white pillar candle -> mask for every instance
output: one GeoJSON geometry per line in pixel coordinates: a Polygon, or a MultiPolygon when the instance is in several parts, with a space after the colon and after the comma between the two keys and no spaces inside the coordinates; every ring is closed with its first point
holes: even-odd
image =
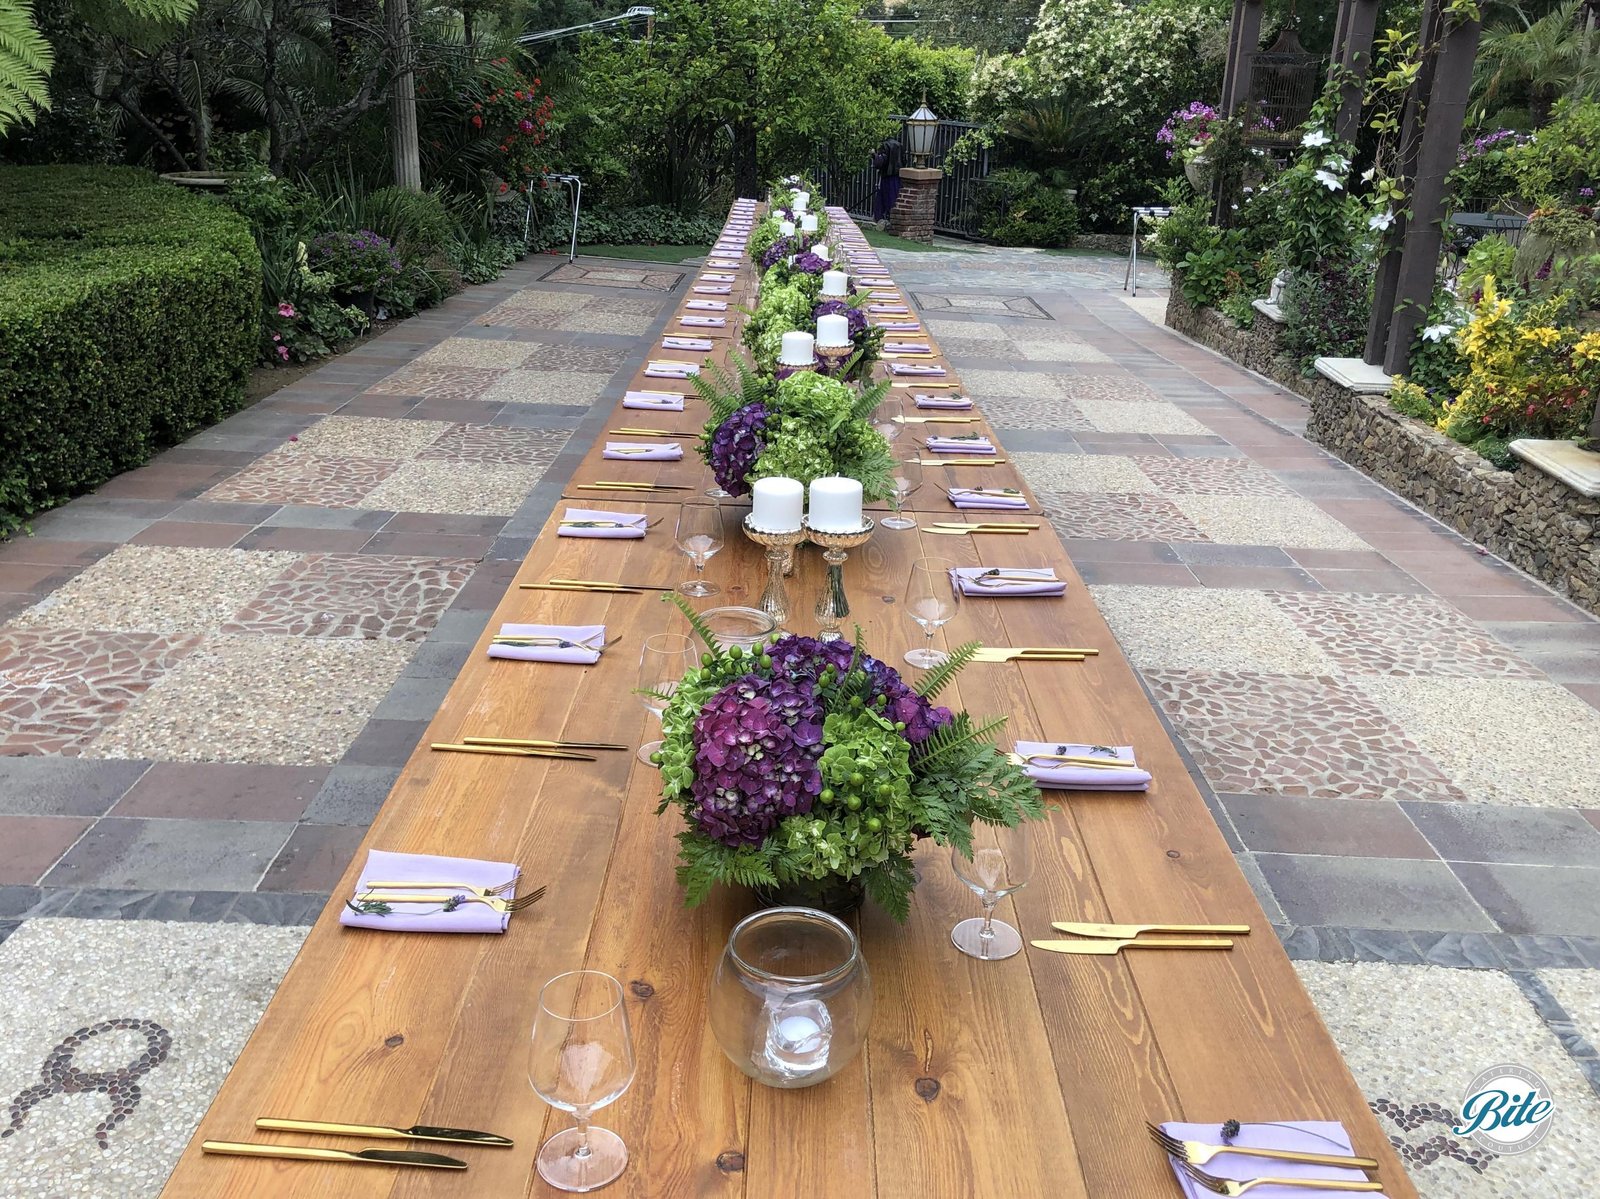
{"type": "Polygon", "coordinates": [[[843,477],[822,477],[810,484],[808,526],[818,532],[848,533],[858,532],[864,528],[862,483],[843,477]]]}
{"type": "Polygon", "coordinates": [[[794,222],[787,220],[782,220],[779,225],[780,235],[784,237],[790,237],[797,231],[794,222]]]}
{"type": "Polygon", "coordinates": [[[815,359],[814,350],[815,341],[812,334],[802,331],[789,331],[782,334],[779,362],[783,365],[794,366],[808,366],[813,364],[815,359]]]}
{"type": "Polygon", "coordinates": [[[822,280],[821,294],[826,297],[845,297],[848,293],[848,275],[845,271],[837,270],[828,270],[823,273],[822,280]]]}
{"type": "Polygon", "coordinates": [[[797,479],[781,478],[758,479],[752,486],[752,507],[749,520],[752,527],[762,532],[779,533],[797,532],[801,529],[804,504],[804,487],[797,479]]]}
{"type": "Polygon", "coordinates": [[[793,195],[793,209],[797,214],[804,213],[808,208],[810,196],[809,192],[796,190],[793,195]]]}
{"type": "Polygon", "coordinates": [[[825,262],[831,262],[831,251],[825,242],[820,242],[811,248],[811,252],[821,259],[825,262]]]}
{"type": "Polygon", "coordinates": [[[823,347],[841,347],[850,344],[848,317],[842,314],[829,314],[819,317],[817,321],[816,344],[823,347]]]}
{"type": "Polygon", "coordinates": [[[818,218],[816,214],[812,213],[805,213],[800,216],[800,228],[802,232],[813,233],[818,230],[818,218]]]}

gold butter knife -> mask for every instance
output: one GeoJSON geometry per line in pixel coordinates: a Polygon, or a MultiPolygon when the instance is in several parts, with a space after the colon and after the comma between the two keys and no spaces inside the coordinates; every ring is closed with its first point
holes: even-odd
{"type": "Polygon", "coordinates": [[[1060,931],[1090,938],[1133,938],[1147,932],[1166,933],[1209,933],[1219,935],[1247,935],[1251,930],[1248,924],[1233,924],[1199,925],[1150,923],[1144,924],[1089,923],[1065,921],[1052,922],[1052,927],[1060,931]]]}
{"type": "Polygon", "coordinates": [[[458,1159],[428,1152],[372,1149],[356,1152],[296,1146],[243,1143],[210,1140],[202,1142],[202,1152],[212,1154],[325,1162],[424,1167],[440,1169],[465,1170],[468,1164],[458,1159]]]}
{"type": "Polygon", "coordinates": [[[486,745],[459,743],[430,743],[431,751],[493,755],[547,758],[580,761],[598,761],[595,757],[554,748],[486,745]]]}
{"type": "Polygon", "coordinates": [[[495,1134],[467,1129],[418,1125],[404,1128],[272,1118],[259,1118],[254,1122],[258,1129],[279,1131],[308,1132],[339,1136],[350,1136],[374,1139],[403,1139],[437,1141],[500,1147],[512,1147],[514,1143],[511,1139],[495,1134]]]}
{"type": "Polygon", "coordinates": [[[1030,942],[1034,947],[1053,952],[1082,955],[1114,955],[1125,949],[1231,949],[1233,941],[1226,939],[1190,938],[1139,938],[1116,940],[1036,940],[1030,942]]]}

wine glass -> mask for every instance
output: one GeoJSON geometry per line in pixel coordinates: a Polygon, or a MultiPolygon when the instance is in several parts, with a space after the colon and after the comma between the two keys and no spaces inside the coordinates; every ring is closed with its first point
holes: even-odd
{"type": "Polygon", "coordinates": [[[589,1192],[617,1179],[629,1161],[626,1145],[614,1131],[589,1125],[593,1111],[617,1100],[634,1081],[635,1063],[621,983],[600,971],[582,970],[557,975],[542,987],[529,1050],[529,1079],[535,1093],[550,1105],[573,1114],[578,1125],[555,1134],[542,1145],[536,1157],[537,1173],[551,1186],[568,1192],[589,1192]]]}
{"type": "Polygon", "coordinates": [[[893,396],[886,396],[873,410],[871,417],[872,426],[891,443],[899,438],[903,430],[903,425],[896,420],[904,413],[901,401],[893,396]]]}
{"type": "Polygon", "coordinates": [[[690,558],[697,572],[693,579],[679,584],[678,590],[684,594],[695,597],[706,597],[720,593],[720,587],[705,581],[703,575],[705,563],[724,546],[724,521],[720,506],[703,504],[686,504],[681,509],[677,524],[676,543],[690,558]]]}
{"type": "Polygon", "coordinates": [[[724,489],[717,481],[713,470],[708,465],[703,476],[711,484],[701,492],[705,497],[717,500],[725,498],[731,498],[731,493],[724,489]]]}
{"type": "Polygon", "coordinates": [[[902,515],[902,506],[912,493],[919,489],[923,481],[923,467],[918,452],[913,452],[897,460],[891,480],[893,488],[890,498],[894,515],[885,518],[880,522],[885,528],[900,529],[911,529],[917,527],[915,519],[902,515]]]}
{"type": "Polygon", "coordinates": [[[1022,948],[1022,938],[1017,930],[1006,922],[994,920],[994,909],[999,899],[1019,889],[1028,882],[1032,871],[1032,857],[1029,831],[1022,825],[1012,827],[981,823],[974,823],[972,854],[970,858],[958,848],[952,847],[951,860],[957,877],[981,898],[985,916],[960,921],[951,932],[952,942],[964,954],[986,960],[999,960],[1015,955],[1022,948]]]}
{"type": "MultiPolygon", "coordinates": [[[[697,663],[694,644],[688,636],[670,633],[653,635],[645,639],[640,662],[638,693],[645,708],[660,719],[682,676],[697,663]]],[[[643,744],[636,753],[640,761],[652,765],[654,755],[664,744],[658,739],[643,744]]]]}
{"type": "Polygon", "coordinates": [[[914,666],[927,670],[940,665],[949,659],[948,653],[932,648],[933,633],[955,615],[958,597],[949,574],[955,563],[941,558],[927,557],[916,560],[911,567],[904,604],[905,610],[922,628],[927,638],[927,645],[907,651],[903,660],[914,666]]]}

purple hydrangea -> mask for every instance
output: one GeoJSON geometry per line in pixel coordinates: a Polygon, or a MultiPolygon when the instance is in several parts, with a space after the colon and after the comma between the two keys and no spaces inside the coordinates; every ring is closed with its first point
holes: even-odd
{"type": "Polygon", "coordinates": [[[827,299],[818,304],[812,314],[816,319],[826,315],[844,314],[847,319],[849,336],[853,342],[867,331],[868,324],[865,312],[860,308],[838,299],[827,299]]]}
{"type": "Polygon", "coordinates": [[[761,269],[765,271],[770,269],[779,262],[787,258],[795,251],[791,243],[791,239],[779,237],[761,256],[759,262],[761,269]]]}
{"type": "Polygon", "coordinates": [[[807,250],[797,255],[793,264],[794,269],[805,274],[819,276],[832,268],[831,262],[807,250]]]}
{"type": "Polygon", "coordinates": [[[751,491],[746,478],[765,449],[764,434],[769,413],[765,403],[759,401],[740,408],[727,418],[713,433],[709,454],[709,464],[718,485],[732,496],[744,496],[751,491]]]}
{"type": "Polygon", "coordinates": [[[822,751],[823,708],[809,679],[748,674],[724,687],[706,703],[694,726],[693,819],[700,831],[728,846],[759,845],[785,817],[810,812],[823,783],[817,763],[822,751]]]}
{"type": "MultiPolygon", "coordinates": [[[[904,736],[912,746],[920,745],[937,729],[953,719],[949,708],[935,706],[908,686],[894,668],[867,654],[861,654],[859,665],[866,672],[873,696],[884,695],[888,701],[883,713],[888,720],[905,723],[904,736]]],[[[847,670],[855,651],[851,643],[842,639],[826,642],[804,636],[788,636],[770,646],[774,673],[814,682],[829,665],[841,674],[847,670]]]]}

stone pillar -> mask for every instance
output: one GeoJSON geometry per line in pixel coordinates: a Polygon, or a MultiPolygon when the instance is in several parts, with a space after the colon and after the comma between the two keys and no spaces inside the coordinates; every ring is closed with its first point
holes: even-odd
{"type": "Polygon", "coordinates": [[[902,167],[899,172],[901,186],[897,200],[889,215],[889,233],[908,239],[929,243],[933,241],[938,192],[944,172],[937,168],[902,167]]]}

